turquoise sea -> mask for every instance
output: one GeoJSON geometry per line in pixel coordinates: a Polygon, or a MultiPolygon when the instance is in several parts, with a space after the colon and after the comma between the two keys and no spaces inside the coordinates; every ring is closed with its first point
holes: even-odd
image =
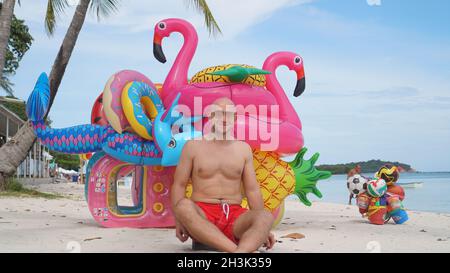
{"type": "MultiPolygon", "coordinates": [[[[401,173],[398,183],[423,182],[422,187],[414,188],[410,188],[404,187],[406,196],[404,203],[405,208],[411,210],[435,212],[450,213],[450,172],[446,172],[434,173],[430,172],[428,173],[401,173]]],[[[319,182],[318,188],[323,194],[322,200],[311,196],[310,200],[320,200],[325,202],[347,204],[348,202],[349,193],[346,187],[346,175],[334,175],[328,180],[319,182]]],[[[366,177],[372,177],[374,174],[365,174],[366,177]]],[[[352,204],[356,204],[354,200],[352,204]]]]}

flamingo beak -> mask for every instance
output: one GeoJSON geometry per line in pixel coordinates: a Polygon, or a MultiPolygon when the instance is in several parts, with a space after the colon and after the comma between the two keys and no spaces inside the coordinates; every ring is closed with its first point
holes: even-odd
{"type": "Polygon", "coordinates": [[[303,67],[301,69],[297,71],[297,81],[296,86],[294,92],[294,97],[298,97],[301,95],[302,95],[306,88],[306,84],[305,75],[303,67]]]}
{"type": "Polygon", "coordinates": [[[163,51],[162,48],[162,44],[161,46],[162,39],[159,35],[155,33],[154,37],[153,46],[153,52],[154,56],[159,62],[164,63],[167,61],[163,51]]]}

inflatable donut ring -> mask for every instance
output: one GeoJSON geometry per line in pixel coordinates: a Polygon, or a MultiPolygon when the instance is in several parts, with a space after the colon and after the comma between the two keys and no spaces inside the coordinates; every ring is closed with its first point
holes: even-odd
{"type": "Polygon", "coordinates": [[[156,88],[152,82],[144,75],[136,71],[130,70],[124,70],[118,72],[111,77],[106,84],[103,93],[103,103],[104,111],[109,123],[118,133],[122,133],[124,131],[128,131],[133,132],[127,119],[126,118],[122,108],[121,98],[122,92],[126,85],[131,82],[141,82],[145,83],[156,91],[156,88]]]}
{"type": "Polygon", "coordinates": [[[141,82],[129,82],[125,87],[122,92],[121,100],[122,104],[122,108],[129,123],[133,130],[141,137],[148,140],[152,140],[152,130],[153,120],[164,108],[161,100],[155,88],[153,88],[145,83],[141,82]]]}

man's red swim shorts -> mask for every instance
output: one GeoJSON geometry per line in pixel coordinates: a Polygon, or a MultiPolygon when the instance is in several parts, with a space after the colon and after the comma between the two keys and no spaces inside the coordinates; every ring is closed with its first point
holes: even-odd
{"type": "Polygon", "coordinates": [[[224,233],[224,235],[234,242],[238,244],[238,239],[234,237],[233,230],[233,226],[235,221],[239,216],[248,211],[249,209],[243,208],[239,205],[230,205],[226,203],[221,203],[217,204],[200,202],[195,202],[197,206],[199,206],[205,214],[208,220],[216,226],[224,233]]]}

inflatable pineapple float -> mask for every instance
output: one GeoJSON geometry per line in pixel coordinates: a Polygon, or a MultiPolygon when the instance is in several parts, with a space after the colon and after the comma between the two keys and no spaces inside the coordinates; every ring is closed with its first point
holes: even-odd
{"type": "Polygon", "coordinates": [[[249,65],[241,64],[228,64],[222,65],[209,67],[202,70],[195,74],[192,78],[190,82],[191,83],[222,82],[225,83],[241,83],[250,85],[255,86],[259,86],[264,87],[266,84],[266,79],[264,75],[271,73],[269,72],[249,65]]]}
{"type": "Polygon", "coordinates": [[[296,156],[292,162],[284,162],[277,153],[271,152],[253,151],[253,160],[257,181],[259,182],[264,202],[265,208],[272,212],[279,207],[287,196],[294,194],[298,196],[301,202],[310,207],[311,203],[307,198],[307,194],[312,193],[318,197],[323,197],[317,186],[317,181],[329,178],[332,174],[327,171],[320,171],[316,169],[314,165],[319,157],[318,153],[314,154],[311,159],[307,160],[303,159],[308,149],[303,148],[296,156]]]}

